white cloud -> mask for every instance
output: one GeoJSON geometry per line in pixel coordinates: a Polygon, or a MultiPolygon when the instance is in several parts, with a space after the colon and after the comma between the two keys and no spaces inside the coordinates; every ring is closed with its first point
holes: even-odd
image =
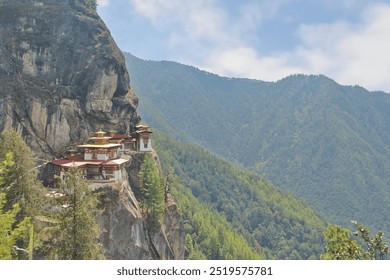
{"type": "Polygon", "coordinates": [[[133,6],[136,12],[148,18],[154,22],[156,22],[160,18],[164,18],[165,14],[170,11],[175,3],[175,0],[169,1],[151,0],[147,1],[139,0],[130,0],[130,2],[133,6]]]}
{"type": "Polygon", "coordinates": [[[110,0],[97,0],[97,2],[98,6],[102,7],[106,7],[110,5],[110,0]]]}
{"type": "Polygon", "coordinates": [[[208,66],[202,67],[203,69],[223,75],[235,77],[242,77],[266,80],[273,80],[295,73],[302,73],[303,69],[298,68],[293,66],[289,66],[289,59],[288,54],[281,54],[274,56],[263,57],[258,55],[258,53],[252,48],[244,46],[240,46],[236,48],[230,48],[223,50],[219,50],[211,53],[209,57],[208,66]]]}
{"type": "Polygon", "coordinates": [[[390,92],[390,81],[388,75],[390,71],[390,5],[381,4],[371,7],[363,15],[359,24],[353,25],[342,22],[326,25],[303,26],[300,33],[303,40],[303,46],[296,50],[294,55],[299,56],[301,66],[306,69],[306,72],[312,72],[321,73],[329,76],[344,84],[359,84],[373,90],[380,89],[385,90],[390,92]]]}
{"type": "Polygon", "coordinates": [[[162,0],[130,0],[134,10],[137,14],[146,18],[155,25],[159,32],[164,33],[167,39],[165,48],[170,51],[169,59],[194,65],[199,65],[199,61],[206,59],[211,51],[225,47],[227,45],[237,45],[240,39],[232,35],[232,27],[229,21],[229,18],[223,6],[218,5],[217,0],[202,0],[192,1],[172,0],[168,1],[162,0]]]}
{"type": "MultiPolygon", "coordinates": [[[[222,50],[229,52],[228,46],[232,48],[232,51],[240,49],[243,45],[243,41],[249,41],[253,39],[254,33],[263,20],[276,16],[277,11],[284,0],[266,0],[261,2],[250,0],[241,3],[238,10],[233,11],[229,11],[227,6],[219,0],[202,0],[192,1],[172,0],[168,1],[162,0],[129,0],[136,14],[143,16],[149,20],[162,32],[166,32],[169,34],[168,47],[174,55],[173,59],[186,63],[190,63],[196,65],[204,64],[209,59],[211,54],[218,53],[222,50]]],[[[247,45],[243,47],[251,47],[247,45]]]]}
{"type": "MultiPolygon", "coordinates": [[[[320,24],[302,25],[297,33],[301,40],[300,44],[283,53],[265,54],[259,49],[255,49],[251,40],[257,36],[258,29],[266,19],[278,18],[283,1],[255,1],[249,0],[243,3],[238,11],[233,11],[234,17],[227,8],[216,0],[183,1],[179,0],[129,0],[135,12],[151,22],[162,32],[167,34],[167,47],[171,52],[170,59],[197,66],[203,69],[222,75],[254,78],[264,80],[277,80],[294,73],[318,74],[324,74],[343,84],[359,84],[370,89],[379,89],[390,91],[390,80],[387,75],[390,71],[390,4],[377,4],[373,6],[366,6],[366,11],[361,15],[360,22],[352,24],[340,21],[328,24],[320,24]]],[[[361,0],[340,0],[342,5],[346,7],[361,0]]]]}
{"type": "Polygon", "coordinates": [[[301,44],[290,51],[269,55],[262,55],[260,51],[254,49],[248,45],[234,46],[222,50],[210,52],[208,58],[204,60],[204,65],[197,66],[222,75],[255,78],[265,80],[277,80],[285,76],[296,73],[315,74],[324,74],[334,79],[341,84],[356,85],[361,85],[371,90],[384,90],[390,92],[390,5],[386,4],[371,6],[362,15],[359,23],[353,24],[346,22],[337,22],[328,24],[302,25],[299,31],[299,35],[301,39],[301,44]]]}
{"type": "Polygon", "coordinates": [[[235,19],[238,30],[240,32],[244,30],[250,30],[254,31],[258,29],[264,21],[269,20],[273,18],[278,17],[280,9],[284,5],[288,4],[291,0],[264,0],[262,1],[252,1],[242,2],[238,7],[238,11],[237,18],[235,19]]]}
{"type": "Polygon", "coordinates": [[[198,40],[207,39],[217,41],[220,35],[226,21],[223,9],[219,8],[213,0],[204,0],[190,1],[172,0],[168,1],[164,0],[130,0],[135,11],[139,14],[147,18],[160,29],[164,29],[173,34],[177,34],[178,33],[186,39],[194,39],[198,40]]]}

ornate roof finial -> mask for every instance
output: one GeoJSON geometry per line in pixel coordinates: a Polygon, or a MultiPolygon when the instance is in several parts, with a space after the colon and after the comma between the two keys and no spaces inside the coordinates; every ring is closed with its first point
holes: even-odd
{"type": "Polygon", "coordinates": [[[100,125],[100,130],[96,132],[95,133],[95,137],[102,137],[107,133],[102,130],[103,129],[103,125],[100,125]]]}
{"type": "Polygon", "coordinates": [[[115,135],[116,131],[112,128],[108,131],[110,136],[113,137],[115,135]]]}

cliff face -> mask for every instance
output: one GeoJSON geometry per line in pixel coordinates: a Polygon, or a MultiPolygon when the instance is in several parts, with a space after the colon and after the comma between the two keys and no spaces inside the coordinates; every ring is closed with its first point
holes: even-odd
{"type": "MultiPolygon", "coordinates": [[[[36,153],[39,158],[51,158],[59,155],[72,144],[80,143],[101,127],[124,133],[133,131],[140,119],[136,112],[138,100],[130,85],[123,55],[114,42],[109,31],[88,0],[0,0],[0,131],[10,128],[17,130],[36,153]]],[[[147,231],[140,207],[133,191],[139,183],[137,176],[142,160],[142,154],[135,154],[127,171],[132,179],[116,185],[98,186],[102,191],[101,197],[103,213],[99,218],[104,232],[102,238],[106,259],[182,259],[184,255],[184,233],[181,217],[172,198],[167,199],[164,221],[160,231],[152,234],[147,231]]]]}
{"type": "MultiPolygon", "coordinates": [[[[138,174],[144,158],[144,153],[133,152],[130,157],[130,162],[126,169],[128,174],[128,180],[116,185],[100,188],[101,197],[103,212],[101,216],[101,223],[105,231],[102,236],[102,240],[106,258],[113,259],[160,259],[164,260],[175,259],[184,259],[185,247],[185,235],[183,221],[180,213],[172,196],[168,193],[165,204],[164,218],[160,229],[154,232],[149,232],[142,214],[142,210],[137,197],[140,194],[138,174]]],[[[157,154],[153,153],[155,161],[159,166],[159,160],[157,154]]]]}
{"type": "Polygon", "coordinates": [[[139,121],[136,113],[137,97],[129,85],[129,78],[123,56],[113,40],[109,31],[94,9],[88,5],[88,1],[60,0],[0,0],[0,131],[12,127],[18,130],[40,156],[57,155],[69,145],[87,137],[101,125],[118,131],[127,132],[139,121]]]}
{"type": "Polygon", "coordinates": [[[148,232],[147,227],[143,218],[141,208],[128,182],[129,181],[125,181],[115,187],[108,186],[100,190],[103,208],[103,212],[100,219],[104,231],[101,239],[103,243],[104,253],[105,257],[109,259],[132,259],[136,260],[157,259],[165,260],[184,259],[184,251],[185,253],[184,240],[185,234],[182,219],[180,214],[173,199],[169,195],[165,208],[165,214],[161,229],[154,233],[148,232]]]}

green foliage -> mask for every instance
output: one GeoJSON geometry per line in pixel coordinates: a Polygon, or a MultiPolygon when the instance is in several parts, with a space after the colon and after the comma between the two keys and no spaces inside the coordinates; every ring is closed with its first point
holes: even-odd
{"type": "MultiPolygon", "coordinates": [[[[154,145],[157,150],[164,169],[172,168],[183,183],[179,191],[175,190],[174,194],[184,215],[188,217],[186,221],[188,227],[187,232],[191,235],[195,249],[202,252],[206,256],[222,256],[216,252],[209,252],[205,249],[219,238],[218,225],[214,224],[208,217],[214,217],[209,213],[204,215],[204,211],[215,211],[220,215],[235,229],[235,233],[242,236],[251,247],[261,256],[272,259],[305,259],[314,258],[318,259],[325,245],[322,234],[326,224],[308,207],[301,201],[290,195],[285,194],[257,174],[243,170],[221,159],[201,148],[193,145],[188,145],[172,140],[168,136],[155,132],[154,137],[154,145]],[[202,227],[191,225],[195,219],[203,220],[202,227]],[[199,209],[193,209],[197,202],[190,198],[192,194],[200,203],[199,209]],[[214,234],[205,233],[204,227],[214,229],[214,234]],[[212,240],[208,243],[203,240],[207,235],[212,240]],[[190,190],[184,191],[184,185],[190,190]],[[194,235],[193,228],[197,229],[194,235]]],[[[221,248],[208,248],[220,252],[221,248]]],[[[226,258],[228,255],[221,254],[226,258]]]]}
{"type": "MultiPolygon", "coordinates": [[[[30,225],[30,218],[17,219],[17,215],[20,213],[20,208],[18,204],[12,205],[10,209],[5,211],[3,210],[6,204],[6,195],[3,189],[0,192],[0,260],[9,260],[14,258],[15,247],[18,240],[19,239],[27,236],[28,228],[30,225]]],[[[12,153],[6,153],[6,159],[2,162],[0,162],[0,184],[4,183],[4,178],[10,170],[14,165],[12,158],[12,153]]]]}
{"type": "Polygon", "coordinates": [[[261,259],[265,258],[260,253],[255,251],[243,237],[236,232],[231,224],[226,219],[223,214],[217,212],[206,204],[201,202],[193,196],[190,190],[188,189],[176,178],[172,181],[171,189],[179,208],[183,211],[182,215],[185,223],[185,228],[186,236],[185,241],[186,247],[189,252],[188,259],[194,259],[234,260],[257,259],[261,259]]]}
{"type": "Polygon", "coordinates": [[[15,246],[20,249],[19,254],[15,254],[14,258],[19,258],[24,259],[28,257],[32,258],[35,243],[39,243],[41,236],[42,225],[37,217],[43,214],[45,207],[45,192],[43,186],[37,179],[37,170],[35,164],[34,152],[29,148],[17,132],[11,129],[2,133],[0,139],[0,159],[3,163],[0,167],[0,172],[2,177],[0,181],[0,192],[5,194],[3,210],[6,213],[15,213],[15,209],[18,209],[13,226],[22,225],[26,224],[28,220],[32,222],[29,226],[30,232],[29,238],[18,238],[15,246]],[[29,247],[29,255],[22,251],[29,247]]]}
{"type": "Polygon", "coordinates": [[[49,237],[50,241],[46,243],[45,250],[49,258],[65,260],[91,260],[103,258],[102,247],[99,241],[100,229],[96,219],[98,199],[96,194],[90,190],[85,180],[82,179],[77,168],[73,168],[65,174],[65,182],[62,187],[62,193],[65,195],[57,201],[60,207],[56,214],[51,219],[52,226],[49,237]]]}
{"type": "Polygon", "coordinates": [[[324,235],[327,241],[326,249],[326,253],[321,255],[321,259],[326,260],[354,260],[361,259],[363,254],[363,249],[360,244],[357,243],[356,240],[350,240],[350,232],[346,229],[341,228],[343,227],[333,225],[329,225],[327,231],[324,232],[324,235]]]}
{"type": "Polygon", "coordinates": [[[185,143],[197,143],[230,161],[257,172],[280,187],[305,199],[309,205],[329,221],[346,226],[348,220],[352,217],[377,230],[390,232],[390,221],[387,216],[390,211],[390,194],[388,190],[390,174],[390,95],[382,93],[370,93],[359,87],[349,87],[341,86],[323,76],[294,75],[274,83],[245,79],[234,79],[221,77],[190,67],[167,61],[157,62],[140,60],[133,56],[125,54],[132,85],[142,101],[138,109],[144,120],[157,129],[185,143]]]}
{"type": "Polygon", "coordinates": [[[100,244],[98,242],[100,231],[95,219],[97,208],[97,196],[89,190],[85,181],[81,179],[77,169],[71,170],[66,177],[66,182],[63,186],[62,192],[66,195],[51,206],[46,196],[47,192],[36,178],[37,172],[33,151],[27,146],[19,135],[13,129],[2,133],[0,141],[0,207],[0,244],[1,258],[33,258],[33,252],[37,251],[44,256],[59,259],[99,259],[103,257],[100,244]]]}
{"type": "Polygon", "coordinates": [[[323,232],[327,242],[325,253],[321,255],[321,259],[328,260],[365,260],[384,259],[389,252],[389,248],[383,239],[383,233],[379,232],[374,236],[372,237],[367,229],[354,221],[352,222],[357,230],[354,235],[361,238],[367,250],[366,252],[362,245],[350,237],[350,231],[339,226],[335,225],[329,225],[327,231],[323,232]]]}
{"type": "Polygon", "coordinates": [[[382,232],[378,232],[375,236],[371,236],[369,231],[363,226],[355,221],[352,221],[356,229],[354,233],[354,235],[361,238],[364,242],[367,247],[367,252],[364,253],[364,258],[373,260],[376,259],[384,259],[389,253],[389,247],[385,242],[383,238],[384,236],[382,232]]]}
{"type": "Polygon", "coordinates": [[[14,166],[13,156],[12,152],[9,152],[5,154],[5,158],[4,161],[0,162],[0,186],[2,186],[1,190],[5,191],[4,180],[4,176],[7,176],[7,172],[8,174],[14,166]]]}
{"type": "Polygon", "coordinates": [[[160,227],[163,216],[164,210],[164,191],[161,185],[161,179],[156,165],[151,154],[145,154],[143,163],[140,169],[139,176],[142,193],[142,199],[141,203],[145,212],[147,216],[147,220],[148,226],[152,229],[156,229],[160,227]]]}
{"type": "Polygon", "coordinates": [[[21,216],[28,216],[33,217],[37,216],[43,207],[44,189],[41,183],[37,179],[37,170],[35,166],[35,159],[33,151],[29,148],[17,132],[13,130],[2,132],[0,139],[0,160],[2,161],[7,160],[7,156],[12,152],[14,165],[4,174],[3,183],[0,187],[6,194],[6,201],[5,209],[10,209],[15,203],[19,204],[21,211],[21,216]]]}
{"type": "Polygon", "coordinates": [[[25,218],[19,222],[17,220],[17,216],[20,211],[20,208],[18,204],[13,205],[11,209],[7,211],[2,210],[5,204],[5,194],[0,192],[0,260],[10,260],[14,258],[15,247],[18,239],[28,236],[28,229],[30,226],[30,218],[25,218]]]}

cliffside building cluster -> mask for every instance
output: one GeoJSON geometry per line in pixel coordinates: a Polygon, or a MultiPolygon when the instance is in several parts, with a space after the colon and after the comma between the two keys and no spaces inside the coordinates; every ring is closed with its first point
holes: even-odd
{"type": "Polygon", "coordinates": [[[66,172],[73,167],[78,168],[82,176],[89,181],[96,183],[111,183],[122,180],[125,166],[129,161],[129,157],[125,157],[124,154],[129,151],[148,152],[152,151],[151,138],[152,131],[149,130],[149,126],[145,125],[138,125],[134,137],[129,135],[117,134],[113,131],[105,132],[101,130],[95,132],[95,136],[89,138],[88,143],[77,146],[77,149],[68,150],[65,156],[61,159],[51,161],[50,164],[52,168],[52,177],[50,181],[50,185],[54,186],[59,182],[64,180],[66,172]]]}

